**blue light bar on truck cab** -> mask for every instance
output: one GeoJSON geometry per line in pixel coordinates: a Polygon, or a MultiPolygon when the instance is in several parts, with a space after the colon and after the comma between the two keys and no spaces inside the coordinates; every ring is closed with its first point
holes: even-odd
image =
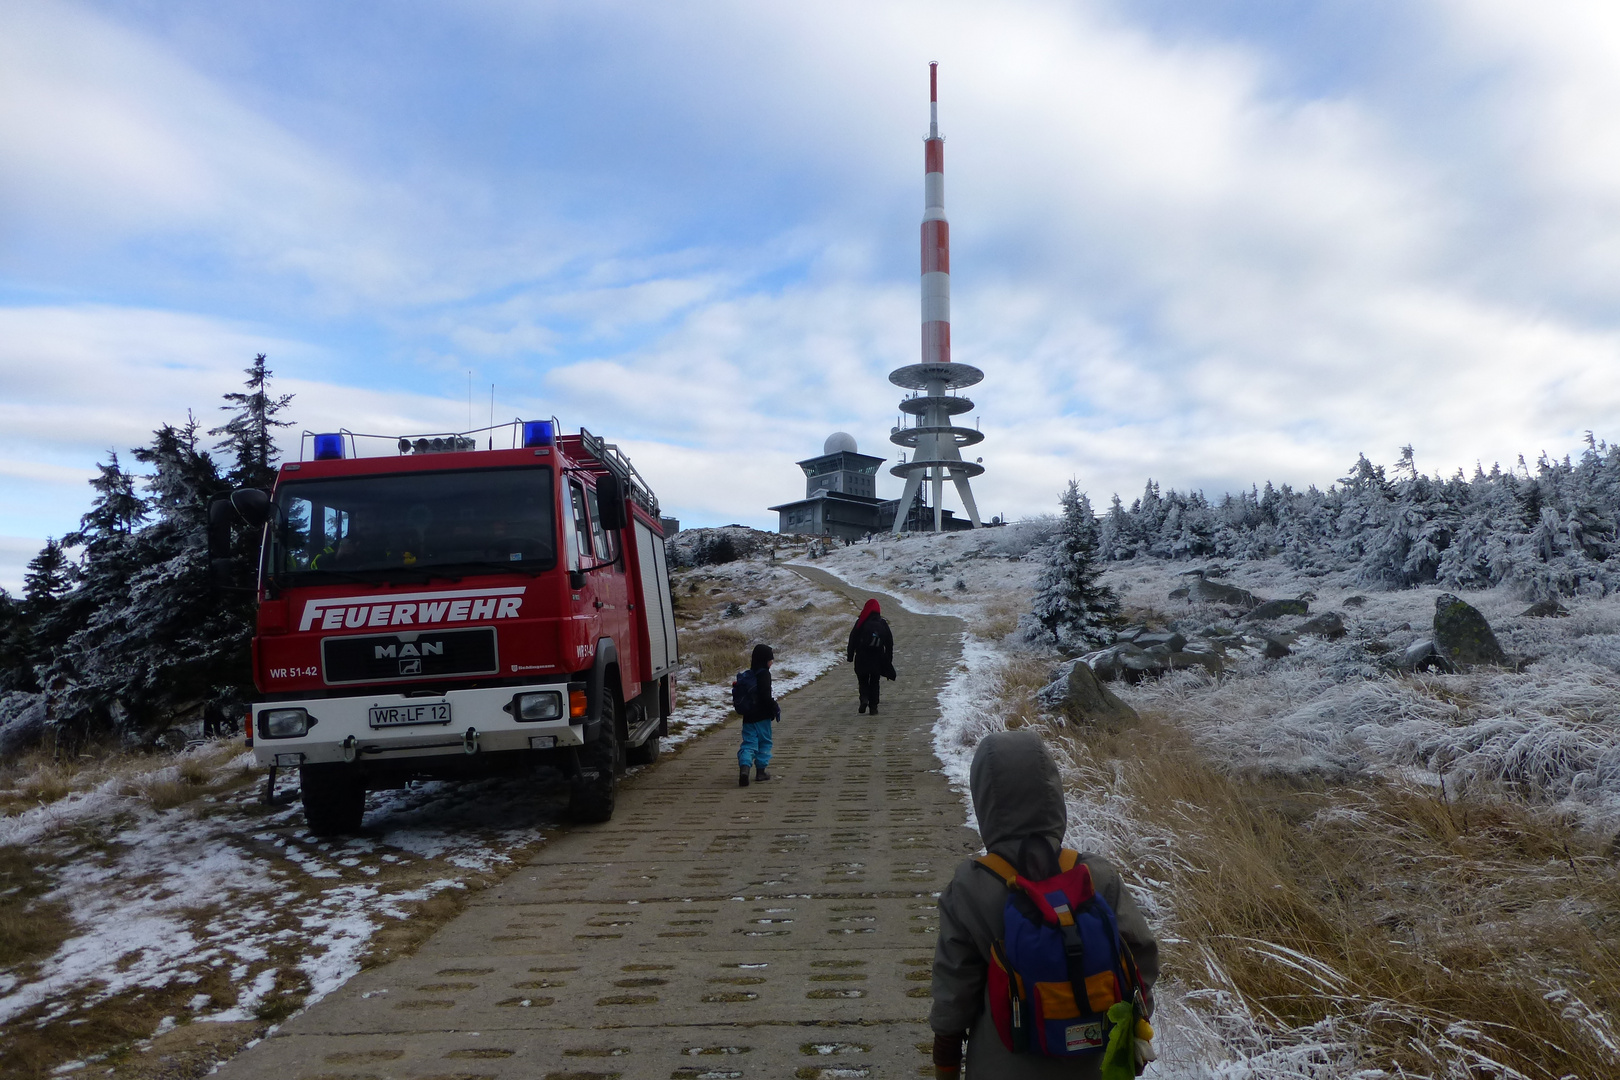
{"type": "Polygon", "coordinates": [[[313,460],[342,460],[345,456],[343,435],[338,433],[313,434],[313,460]]]}
{"type": "Polygon", "coordinates": [[[533,447],[550,446],[554,444],[555,432],[551,420],[532,420],[523,422],[523,447],[533,447]]]}

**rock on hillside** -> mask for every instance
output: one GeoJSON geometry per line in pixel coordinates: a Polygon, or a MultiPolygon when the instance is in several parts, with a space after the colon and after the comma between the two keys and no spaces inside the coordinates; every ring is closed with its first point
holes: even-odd
{"type": "Polygon", "coordinates": [[[1198,603],[1219,604],[1249,610],[1259,605],[1260,600],[1247,590],[1210,581],[1202,577],[1195,577],[1187,587],[1189,600],[1198,603]]]}
{"type": "Polygon", "coordinates": [[[1453,594],[1446,593],[1437,598],[1434,620],[1434,640],[1436,651],[1454,666],[1459,667],[1482,664],[1506,665],[1508,659],[1484,616],[1476,609],[1453,594]]]}
{"type": "Polygon", "coordinates": [[[1313,635],[1332,640],[1336,640],[1345,636],[1348,631],[1341,616],[1335,612],[1327,612],[1310,619],[1294,628],[1294,632],[1301,635],[1313,635]]]}
{"type": "Polygon", "coordinates": [[[1059,667],[1056,679],[1038,692],[1037,696],[1042,705],[1061,712],[1070,722],[1113,730],[1133,725],[1139,721],[1137,712],[1101,683],[1088,665],[1078,658],[1059,667]]]}
{"type": "Polygon", "coordinates": [[[1244,617],[1248,620],[1257,621],[1273,619],[1284,616],[1303,616],[1309,614],[1309,603],[1302,599],[1273,599],[1257,605],[1244,617]]]}

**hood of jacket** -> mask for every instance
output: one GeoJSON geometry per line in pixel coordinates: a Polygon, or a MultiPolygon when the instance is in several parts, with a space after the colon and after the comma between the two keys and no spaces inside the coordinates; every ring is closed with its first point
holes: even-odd
{"type": "Polygon", "coordinates": [[[1066,805],[1057,765],[1040,736],[1031,730],[993,732],[978,744],[970,769],[970,791],[980,833],[987,850],[1017,864],[1020,844],[1026,837],[1039,836],[1049,840],[1054,850],[1060,845],[1067,826],[1066,805]]]}
{"type": "Polygon", "coordinates": [[[750,668],[756,670],[765,668],[774,658],[774,651],[770,645],[761,643],[756,645],[751,653],[750,668]]]}
{"type": "Polygon", "coordinates": [[[879,615],[881,610],[878,600],[874,598],[869,598],[865,603],[861,611],[856,623],[857,628],[865,622],[871,615],[879,615]]]}

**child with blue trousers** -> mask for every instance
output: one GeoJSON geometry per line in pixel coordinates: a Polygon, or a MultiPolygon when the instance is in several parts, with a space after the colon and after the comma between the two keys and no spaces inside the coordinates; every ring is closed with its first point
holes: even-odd
{"type": "Polygon", "coordinates": [[[773,699],[770,669],[774,659],[774,650],[768,645],[762,643],[754,646],[748,674],[752,676],[754,687],[747,708],[743,710],[742,741],[738,755],[740,788],[750,784],[750,767],[754,770],[754,779],[761,782],[771,779],[767,770],[772,754],[772,722],[780,719],[780,705],[773,699]]]}

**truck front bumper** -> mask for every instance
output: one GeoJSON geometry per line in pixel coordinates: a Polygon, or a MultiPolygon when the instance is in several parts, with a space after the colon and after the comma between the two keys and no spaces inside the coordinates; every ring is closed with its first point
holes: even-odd
{"type": "Polygon", "coordinates": [[[568,684],[550,684],[451,691],[429,697],[385,693],[263,703],[253,705],[254,754],[259,764],[285,766],[306,764],[404,761],[414,758],[439,758],[459,753],[469,755],[547,750],[581,746],[598,725],[570,722],[567,716],[568,684]],[[512,706],[518,694],[560,691],[563,715],[555,720],[521,721],[514,718],[512,706]],[[448,706],[448,721],[373,726],[374,710],[416,709],[441,702],[448,706]],[[289,737],[268,737],[260,716],[268,710],[304,709],[311,721],[305,734],[289,737]]]}

